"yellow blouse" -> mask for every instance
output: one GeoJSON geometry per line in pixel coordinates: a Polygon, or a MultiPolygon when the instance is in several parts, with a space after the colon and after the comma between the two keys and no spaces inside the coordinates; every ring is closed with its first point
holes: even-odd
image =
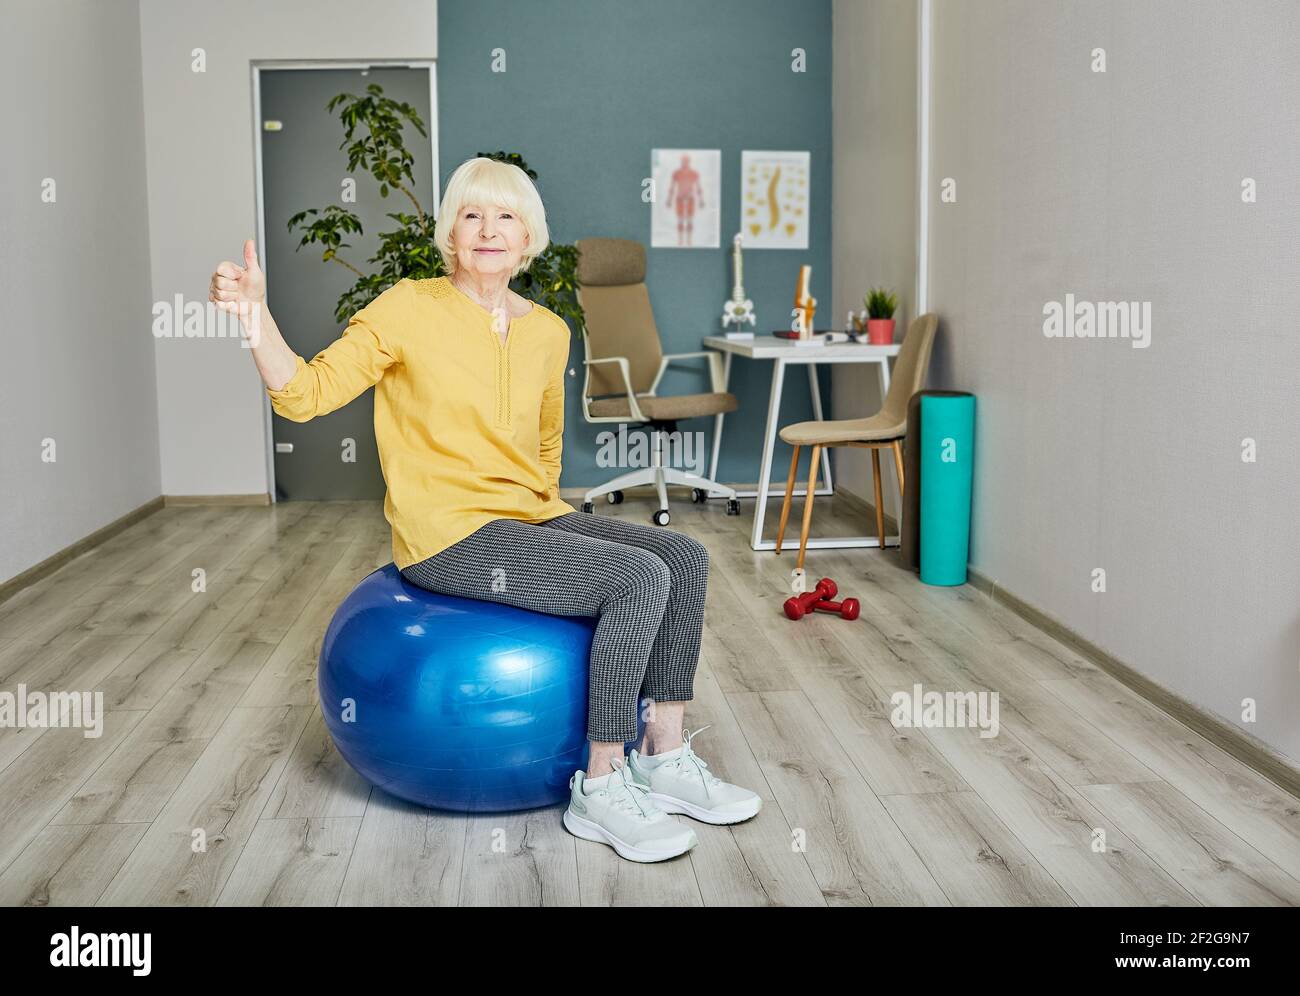
{"type": "Polygon", "coordinates": [[[354,315],[342,335],[309,361],[297,355],[295,375],[280,391],[267,389],[274,412],[298,423],[336,410],[375,384],[374,430],[387,491],[383,510],[392,528],[394,562],[399,569],[433,556],[497,517],[537,523],[576,510],[559,498],[564,407],[564,375],[568,364],[570,330],[559,316],[535,303],[528,314],[510,321],[505,344],[493,327],[493,316],[444,277],[423,280],[403,279],[354,315]]]}

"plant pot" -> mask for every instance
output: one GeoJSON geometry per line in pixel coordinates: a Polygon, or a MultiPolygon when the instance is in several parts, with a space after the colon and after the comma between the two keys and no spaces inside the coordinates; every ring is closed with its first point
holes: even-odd
{"type": "Polygon", "coordinates": [[[868,319],[867,324],[868,340],[869,344],[880,345],[892,345],[894,340],[895,318],[887,319],[868,319]]]}

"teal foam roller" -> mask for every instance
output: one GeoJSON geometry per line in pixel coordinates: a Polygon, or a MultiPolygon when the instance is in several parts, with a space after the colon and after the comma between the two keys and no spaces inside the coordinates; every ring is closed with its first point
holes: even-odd
{"type": "Polygon", "coordinates": [[[940,586],[960,585],[966,582],[969,547],[974,448],[975,396],[968,394],[921,397],[920,481],[920,578],[924,583],[940,586]]]}

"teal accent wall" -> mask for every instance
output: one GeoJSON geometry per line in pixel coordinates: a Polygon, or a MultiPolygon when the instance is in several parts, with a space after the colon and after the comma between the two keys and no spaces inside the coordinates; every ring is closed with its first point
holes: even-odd
{"type": "MultiPolygon", "coordinates": [[[[745,289],[756,305],[760,333],[788,325],[798,267],[813,266],[813,294],[821,303],[817,323],[843,324],[831,314],[831,0],[527,0],[440,0],[438,80],[440,170],[443,184],[457,165],[481,151],[519,152],[536,172],[553,239],[566,243],[597,235],[639,240],[649,248],[649,207],[640,200],[653,148],[717,148],[721,150],[721,246],[716,249],[648,249],[648,288],[666,353],[699,350],[702,337],[718,331],[722,304],[731,292],[730,240],[738,228],[741,150],[809,150],[811,157],[810,241],[807,251],[750,250],[745,253],[745,289]],[[806,51],[806,72],[792,72],[792,49],[806,51]],[[505,50],[506,72],[492,72],[495,49],[505,50]]],[[[730,383],[741,409],[727,418],[718,478],[725,482],[756,482],[773,364],[735,359],[730,383]]],[[[581,413],[582,351],[576,335],[568,385],[562,487],[591,487],[619,472],[596,464],[596,433],[612,427],[585,423],[581,413]]],[[[812,418],[807,375],[799,368],[787,374],[781,424],[812,418]]],[[[674,369],[665,376],[660,394],[709,390],[702,362],[700,374],[674,369]]],[[[683,421],[682,430],[704,432],[711,447],[713,419],[683,421]]],[[[779,442],[773,465],[779,479],[788,469],[789,449],[779,442]]],[[[829,370],[822,370],[823,402],[830,413],[829,370]]]]}

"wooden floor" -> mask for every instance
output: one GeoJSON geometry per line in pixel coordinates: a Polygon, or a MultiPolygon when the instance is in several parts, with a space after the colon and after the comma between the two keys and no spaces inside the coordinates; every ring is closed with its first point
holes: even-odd
{"type": "MultiPolygon", "coordinates": [[[[559,809],[471,818],[422,810],[373,791],[342,761],[328,740],[317,705],[314,665],[333,609],[364,574],[392,559],[380,503],[287,503],[272,507],[167,507],[0,605],[0,689],[101,690],[109,713],[101,739],[62,729],[0,729],[0,903],[7,905],[396,904],[937,905],[1292,905],[1300,902],[1300,804],[1061,645],[970,588],[928,588],[899,567],[894,551],[813,551],[809,576],[830,575],[864,606],[858,622],[822,614],[794,624],[780,614],[794,556],[752,552],[747,545],[752,499],[740,519],[681,500],[673,506],[673,526],[708,545],[713,562],[703,653],[689,725],[713,724],[696,744],[715,772],[764,796],[760,817],[732,829],[696,825],[701,844],[687,857],[659,865],[635,865],[562,830],[559,809]],[[968,729],[895,729],[889,695],[917,684],[937,691],[998,691],[1001,729],[994,739],[968,729]],[[206,592],[191,591],[196,567],[206,573],[206,592]],[[201,828],[207,849],[191,846],[201,828]]],[[[820,533],[865,531],[823,498],[813,526],[820,533]]],[[[631,499],[597,511],[648,522],[649,503],[631,499]]]]}

